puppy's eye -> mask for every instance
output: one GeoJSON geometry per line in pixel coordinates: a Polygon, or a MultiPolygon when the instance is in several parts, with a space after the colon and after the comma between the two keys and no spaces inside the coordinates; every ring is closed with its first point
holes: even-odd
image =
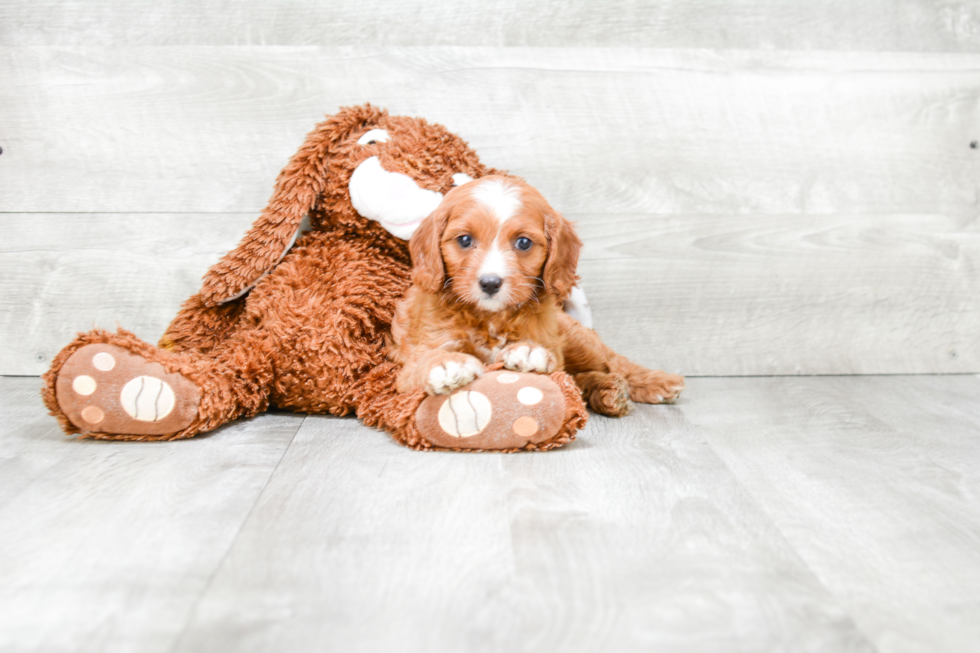
{"type": "Polygon", "coordinates": [[[456,240],[460,247],[464,249],[469,248],[472,244],[472,237],[468,235],[460,235],[456,240]]]}
{"type": "Polygon", "coordinates": [[[526,251],[530,249],[533,243],[529,238],[525,237],[521,237],[516,241],[515,246],[518,249],[522,251],[526,251]]]}

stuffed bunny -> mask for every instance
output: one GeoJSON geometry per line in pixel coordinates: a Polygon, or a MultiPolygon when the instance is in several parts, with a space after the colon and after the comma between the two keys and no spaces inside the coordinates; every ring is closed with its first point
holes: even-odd
{"type": "Polygon", "coordinates": [[[399,394],[394,387],[398,367],[384,356],[395,304],[409,286],[411,263],[406,240],[453,186],[497,171],[486,168],[465,142],[441,126],[365,105],[345,108],[316,126],[278,178],[272,199],[239,245],[207,272],[200,292],[186,301],[156,348],[125,331],[95,330],[80,334],[56,356],[44,379],[43,400],[66,432],[92,438],[123,440],[165,440],[191,437],[243,416],[253,416],[272,405],[307,413],[356,414],[365,424],[389,431],[397,441],[417,449],[496,450],[549,449],[569,442],[586,422],[586,410],[575,382],[566,372],[543,375],[489,370],[485,375],[450,395],[399,394]]]}

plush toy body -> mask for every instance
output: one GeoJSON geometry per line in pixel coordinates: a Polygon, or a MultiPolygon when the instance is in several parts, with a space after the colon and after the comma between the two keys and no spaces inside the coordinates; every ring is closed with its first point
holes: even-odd
{"type": "Polygon", "coordinates": [[[316,127],[279,177],[272,200],[240,244],[207,273],[201,292],[188,300],[156,348],[121,329],[117,334],[99,330],[81,334],[58,354],[45,378],[43,400],[67,432],[100,439],[152,440],[191,437],[239,417],[255,415],[271,405],[310,413],[357,414],[366,424],[385,429],[410,447],[491,450],[548,449],[568,442],[587,420],[584,404],[572,378],[561,371],[548,376],[488,370],[488,374],[450,396],[430,397],[419,391],[399,395],[394,386],[398,367],[385,358],[385,345],[396,303],[409,285],[411,264],[406,239],[454,185],[492,173],[463,141],[440,126],[416,118],[396,117],[368,105],[344,109],[316,127]],[[536,403],[521,402],[523,387],[535,387],[536,403]],[[308,217],[310,232],[300,236],[308,217]]]}

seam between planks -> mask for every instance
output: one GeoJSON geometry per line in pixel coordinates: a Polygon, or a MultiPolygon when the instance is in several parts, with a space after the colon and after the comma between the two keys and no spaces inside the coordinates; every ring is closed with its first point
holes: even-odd
{"type": "MultiPolygon", "coordinates": [[[[787,537],[783,530],[771,514],[758,500],[753,492],[743,484],[741,477],[734,471],[724,458],[716,449],[710,440],[702,435],[699,427],[695,426],[697,434],[709,448],[712,454],[736,483],[746,498],[766,519],[789,550],[793,553],[800,565],[810,573],[814,583],[826,592],[826,596],[832,599],[834,603],[847,617],[854,629],[874,651],[880,651],[879,647],[875,641],[860,625],[852,612],[839,595],[830,589],[824,581],[803,557],[796,547],[787,537]]],[[[843,376],[862,376],[860,375],[839,375],[843,376]]],[[[734,377],[713,377],[717,378],[736,378],[734,377]]]]}
{"type": "Polygon", "coordinates": [[[212,570],[203,586],[195,598],[186,616],[184,624],[168,650],[172,653],[176,650],[185,635],[203,597],[210,589],[216,576],[225,563],[229,554],[235,546],[243,530],[261,499],[294,441],[296,436],[308,417],[308,415],[304,415],[276,463],[259,492],[258,492],[252,505],[240,523],[231,541],[212,570]]]}

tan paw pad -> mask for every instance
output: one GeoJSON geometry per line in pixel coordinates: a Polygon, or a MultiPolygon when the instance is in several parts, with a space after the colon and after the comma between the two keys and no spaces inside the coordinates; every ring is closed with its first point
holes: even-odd
{"type": "Polygon", "coordinates": [[[492,414],[492,409],[490,401],[486,396],[478,392],[470,391],[461,391],[452,395],[442,405],[438,414],[438,419],[441,429],[450,436],[464,438],[479,434],[489,424],[492,414]]]}
{"type": "Polygon", "coordinates": [[[97,388],[97,383],[91,376],[85,375],[82,375],[75,377],[72,383],[72,388],[75,393],[79,395],[86,396],[93,394],[97,388]]]}
{"type": "Polygon", "coordinates": [[[115,360],[113,356],[106,352],[99,352],[92,357],[92,363],[95,368],[101,371],[110,371],[115,365],[115,360]]]}
{"type": "Polygon", "coordinates": [[[120,395],[120,403],[127,414],[134,419],[145,422],[156,422],[168,416],[175,406],[175,395],[168,384],[155,377],[143,375],[129,381],[123,388],[120,395]]]}
{"type": "Polygon", "coordinates": [[[522,437],[529,437],[535,434],[538,430],[538,426],[537,422],[534,418],[527,416],[523,416],[514,421],[512,425],[513,432],[522,437]]]}
{"type": "Polygon", "coordinates": [[[104,419],[105,415],[102,410],[95,406],[86,406],[81,412],[82,417],[87,423],[95,425],[101,423],[104,419]]]}
{"type": "Polygon", "coordinates": [[[180,374],[167,372],[161,364],[150,361],[119,346],[108,344],[91,344],[80,348],[72,354],[58,373],[55,390],[59,408],[76,427],[85,431],[131,435],[164,435],[178,432],[191,424],[197,416],[200,393],[198,387],[180,374]]]}
{"type": "Polygon", "coordinates": [[[535,405],[541,402],[543,398],[543,393],[537,388],[529,386],[520,389],[517,394],[518,401],[523,404],[529,406],[535,405]]]}
{"type": "Polygon", "coordinates": [[[448,448],[483,449],[516,449],[525,447],[530,443],[542,443],[555,435],[565,419],[565,399],[559,388],[549,377],[539,374],[496,371],[487,374],[448,396],[431,396],[422,402],[416,414],[417,424],[423,436],[436,446],[448,448]]]}

